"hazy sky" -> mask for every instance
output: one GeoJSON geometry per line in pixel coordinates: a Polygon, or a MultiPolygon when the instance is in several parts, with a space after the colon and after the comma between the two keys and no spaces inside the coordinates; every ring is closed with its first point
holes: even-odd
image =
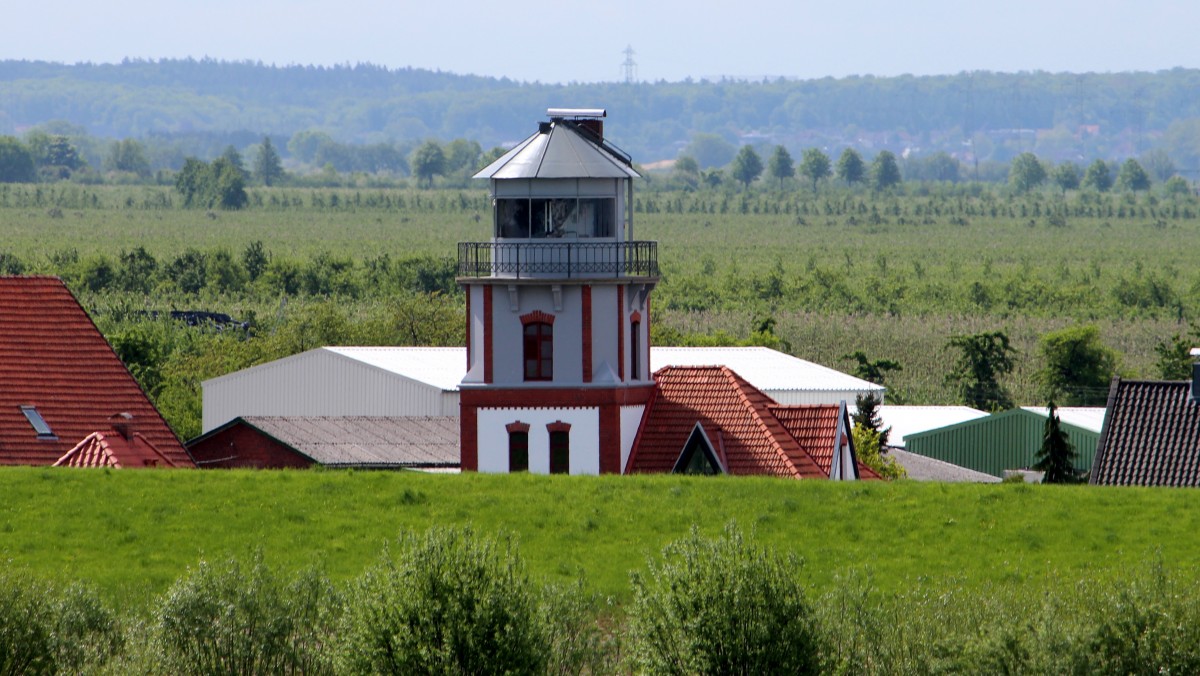
{"type": "Polygon", "coordinates": [[[625,46],[634,48],[638,79],[650,81],[729,77],[744,78],[958,73],[965,70],[1128,71],[1200,66],[1200,2],[1165,0],[849,0],[638,1],[452,0],[374,2],[357,0],[0,0],[4,37],[0,44],[0,59],[113,62],[126,58],[209,57],[230,60],[251,59],[279,65],[370,62],[391,67],[413,67],[543,82],[619,81],[625,46]]]}

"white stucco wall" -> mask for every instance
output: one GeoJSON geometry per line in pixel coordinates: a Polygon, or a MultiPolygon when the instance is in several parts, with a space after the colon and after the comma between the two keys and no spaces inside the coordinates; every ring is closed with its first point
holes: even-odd
{"type": "Polygon", "coordinates": [[[529,423],[529,472],[539,474],[549,474],[549,434],[546,425],[559,421],[570,424],[570,474],[599,475],[599,408],[499,408],[501,409],[479,409],[477,418],[478,442],[478,471],[498,473],[508,472],[508,435],[505,427],[512,422],[529,423]]]}
{"type": "Polygon", "coordinates": [[[624,473],[641,420],[645,409],[645,405],[621,406],[620,416],[621,420],[621,472],[624,473]]]}

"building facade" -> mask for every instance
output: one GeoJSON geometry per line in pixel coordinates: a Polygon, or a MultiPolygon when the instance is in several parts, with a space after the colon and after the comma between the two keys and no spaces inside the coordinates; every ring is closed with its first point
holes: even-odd
{"type": "Polygon", "coordinates": [[[653,391],[649,360],[650,293],[658,280],[656,243],[633,240],[632,180],[638,176],[629,157],[603,139],[603,110],[551,109],[538,131],[475,176],[488,179],[493,208],[490,241],[459,243],[459,279],[467,298],[467,373],[460,385],[462,469],[490,472],[521,471],[580,474],[620,473],[629,456],[640,420],[653,391]]]}

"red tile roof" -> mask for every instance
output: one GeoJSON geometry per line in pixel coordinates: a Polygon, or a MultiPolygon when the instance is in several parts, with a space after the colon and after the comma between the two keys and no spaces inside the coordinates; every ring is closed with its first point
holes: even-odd
{"type": "Polygon", "coordinates": [[[771,475],[794,478],[827,478],[838,421],[839,406],[781,406],[727,367],[721,366],[664,367],[653,375],[658,389],[648,406],[627,464],[627,472],[670,472],[698,421],[715,448],[723,447],[729,473],[740,475],[771,475]],[[824,438],[830,442],[824,470],[810,452],[822,443],[824,438]],[[795,436],[776,414],[779,409],[800,436],[795,436]]]}
{"type": "Polygon", "coordinates": [[[0,277],[0,464],[52,465],[93,433],[111,430],[111,416],[129,412],[133,429],[178,467],[194,466],[182,445],[69,290],[57,277],[0,277]],[[34,406],[53,434],[41,439],[22,411],[22,406],[34,406]]]}
{"type": "Polygon", "coordinates": [[[140,468],[155,467],[176,467],[174,463],[141,434],[133,433],[128,439],[115,432],[95,432],[87,437],[56,462],[53,466],[84,467],[140,468]]]}

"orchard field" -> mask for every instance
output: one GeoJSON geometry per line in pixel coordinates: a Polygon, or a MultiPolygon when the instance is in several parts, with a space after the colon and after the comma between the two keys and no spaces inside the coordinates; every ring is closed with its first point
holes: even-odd
{"type": "MultiPolygon", "coordinates": [[[[653,298],[656,344],[763,341],[819,363],[851,372],[844,355],[855,351],[902,365],[887,381],[896,398],[915,405],[960,403],[945,379],[955,355],[945,347],[951,336],[1003,330],[1018,350],[1013,371],[1001,380],[1019,405],[1043,404],[1037,340],[1050,331],[1077,324],[1095,324],[1104,343],[1121,354],[1121,375],[1157,378],[1155,346],[1177,334],[1186,336],[1200,311],[1200,201],[1189,195],[1042,191],[1020,196],[977,184],[908,186],[902,195],[831,189],[823,192],[655,192],[653,181],[635,197],[634,237],[658,241],[662,280],[653,298]]],[[[185,439],[198,432],[198,381],[321,344],[461,344],[462,300],[454,282],[456,242],[487,239],[490,215],[486,190],[439,190],[252,188],[248,207],[238,211],[186,210],[170,186],[0,185],[0,271],[62,275],[185,439]],[[251,323],[249,331],[227,332],[190,328],[148,317],[172,309],[217,311],[251,323]]]]}

